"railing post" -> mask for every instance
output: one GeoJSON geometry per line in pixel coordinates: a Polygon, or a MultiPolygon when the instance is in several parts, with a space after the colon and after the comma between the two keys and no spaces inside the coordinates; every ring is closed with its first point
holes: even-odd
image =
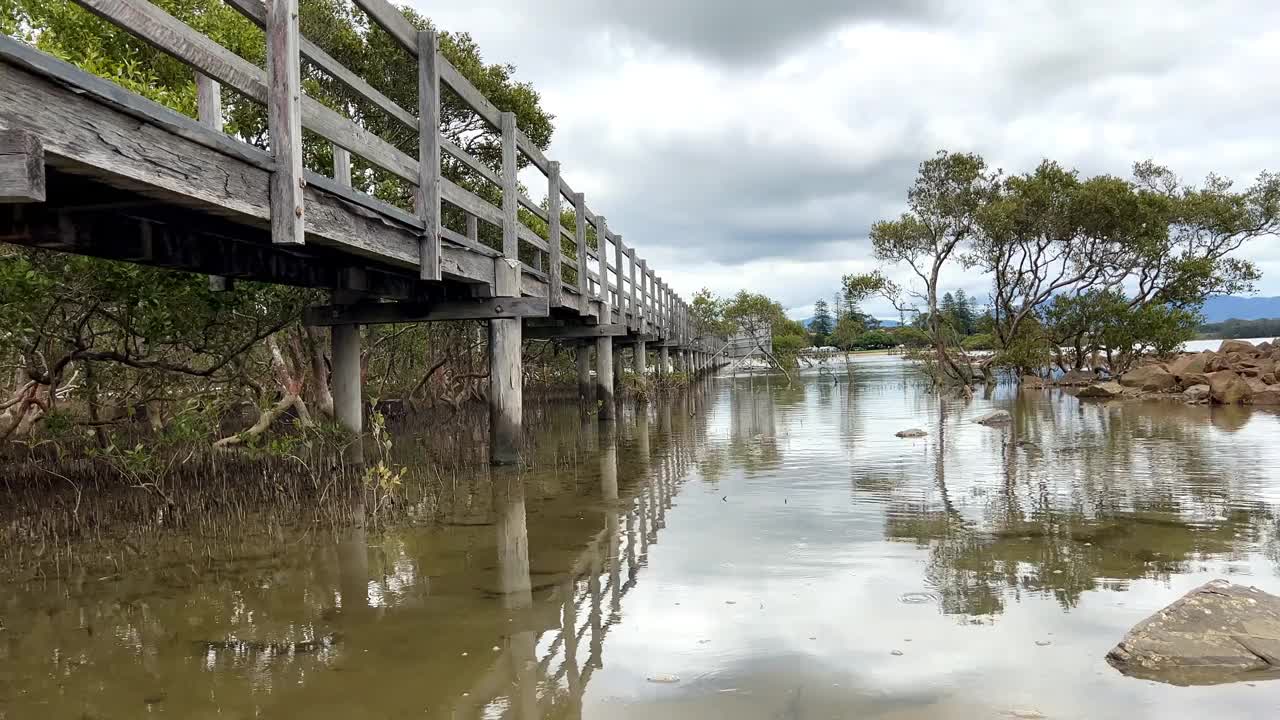
{"type": "Polygon", "coordinates": [[[336,145],[332,147],[333,157],[333,177],[339,184],[350,187],[352,183],[350,154],[347,150],[336,145]]]}
{"type": "Polygon", "coordinates": [[[440,83],[437,59],[438,41],[435,31],[425,30],[417,33],[419,90],[419,176],[415,199],[417,214],[424,224],[423,234],[419,241],[420,279],[430,281],[441,279],[441,181],[439,128],[440,122],[440,83]]]}
{"type": "Polygon", "coordinates": [[[267,93],[268,125],[271,149],[275,160],[275,168],[271,175],[270,198],[272,241],[278,244],[303,244],[305,237],[303,156],[301,117],[300,50],[298,10],[298,0],[268,0],[266,21],[267,93]]]}
{"type": "Polygon", "coordinates": [[[639,304],[639,327],[641,332],[644,333],[646,323],[649,319],[649,303],[648,270],[646,260],[639,260],[640,271],[639,304]]]}
{"type": "Polygon", "coordinates": [[[610,311],[610,300],[608,286],[608,254],[607,250],[608,238],[607,222],[604,216],[597,215],[595,224],[597,231],[597,246],[599,281],[596,298],[602,301],[602,310],[604,317],[600,318],[600,324],[607,324],[613,322],[610,311]]]}
{"type": "MultiPolygon", "coordinates": [[[[203,125],[213,130],[221,132],[223,128],[221,105],[220,85],[217,81],[202,73],[196,71],[195,76],[197,92],[197,119],[203,125]]],[[[217,275],[208,275],[208,290],[215,292],[225,292],[231,290],[233,286],[233,280],[228,277],[217,275]]]]}
{"type": "Polygon", "coordinates": [[[502,150],[502,209],[503,225],[502,250],[504,257],[518,261],[518,236],[517,231],[518,201],[516,128],[516,118],[513,112],[504,112],[501,116],[502,150]]]}
{"type": "Polygon", "coordinates": [[[623,239],[621,235],[615,235],[615,258],[616,292],[614,299],[614,307],[618,313],[619,324],[627,324],[627,320],[624,305],[623,283],[624,279],[623,267],[624,249],[623,239]]]}
{"type": "Polygon", "coordinates": [[[586,207],[583,193],[575,193],[574,197],[575,219],[575,241],[577,257],[579,300],[580,304],[579,309],[580,314],[587,314],[590,308],[590,299],[587,254],[586,231],[586,207]]]}
{"type": "Polygon", "coordinates": [[[561,190],[560,163],[552,160],[549,164],[548,179],[548,250],[550,267],[548,269],[548,308],[556,308],[561,306],[563,289],[562,278],[561,211],[561,190]]]}
{"type": "Polygon", "coordinates": [[[629,308],[631,320],[630,324],[637,329],[641,329],[641,316],[637,302],[638,292],[636,283],[637,273],[635,249],[631,247],[628,252],[630,285],[630,291],[629,308]]]}

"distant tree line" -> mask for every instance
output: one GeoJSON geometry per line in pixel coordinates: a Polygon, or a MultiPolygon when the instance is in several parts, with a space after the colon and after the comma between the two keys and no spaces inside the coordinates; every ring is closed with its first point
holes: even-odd
{"type": "Polygon", "coordinates": [[[1222,322],[1201,324],[1197,329],[1197,336],[1202,339],[1274,338],[1280,335],[1280,318],[1268,318],[1249,320],[1233,318],[1222,322]]]}
{"type": "MultiPolygon", "coordinates": [[[[809,325],[812,346],[818,347],[837,347],[843,350],[872,350],[902,347],[916,349],[928,346],[929,313],[914,313],[910,324],[900,324],[896,327],[884,327],[880,320],[861,311],[855,298],[847,291],[836,297],[836,314],[834,318],[827,301],[820,299],[815,302],[814,315],[809,325]]],[[[943,323],[967,350],[990,350],[992,345],[992,317],[976,306],[976,299],[969,296],[962,289],[943,294],[939,312],[943,323]]]]}

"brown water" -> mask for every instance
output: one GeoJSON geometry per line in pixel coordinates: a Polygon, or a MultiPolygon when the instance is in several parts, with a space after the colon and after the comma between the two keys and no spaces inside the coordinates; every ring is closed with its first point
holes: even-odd
{"type": "Polygon", "coordinates": [[[463,476],[442,485],[444,520],[439,526],[286,535],[220,564],[160,554],[117,574],[5,587],[0,595],[0,718],[651,718],[1004,718],[1275,717],[1280,711],[1280,681],[1183,688],[1123,677],[1103,657],[1131,625],[1198,584],[1220,576],[1280,593],[1280,417],[1265,412],[1156,403],[1085,404],[1055,391],[1019,393],[1011,387],[968,402],[926,394],[909,367],[888,356],[858,359],[854,378],[808,375],[789,388],[764,378],[713,381],[671,402],[630,410],[614,429],[579,420],[573,408],[544,431],[537,465],[569,457],[558,469],[463,476]],[[1003,430],[974,425],[969,419],[992,406],[1012,410],[1016,423],[1003,430]],[[893,437],[907,426],[930,432],[918,441],[893,437]]]}

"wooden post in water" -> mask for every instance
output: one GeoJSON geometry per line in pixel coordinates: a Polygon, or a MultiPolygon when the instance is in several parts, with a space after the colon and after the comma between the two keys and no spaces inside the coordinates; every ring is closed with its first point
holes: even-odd
{"type": "Polygon", "coordinates": [[[647,376],[647,350],[645,341],[641,340],[634,345],[634,373],[643,381],[647,376]]]}
{"type": "Polygon", "coordinates": [[[658,374],[660,378],[666,376],[670,369],[669,362],[669,348],[664,344],[659,348],[657,361],[658,365],[658,374]]]}
{"type": "MultiPolygon", "coordinates": [[[[330,327],[332,350],[332,373],[334,412],[335,418],[339,425],[352,434],[353,438],[344,453],[344,462],[354,465],[360,465],[364,463],[362,441],[363,410],[361,372],[361,330],[358,324],[341,324],[330,327]]],[[[352,300],[344,293],[335,293],[334,303],[339,304],[352,300]]]]}
{"type": "Polygon", "coordinates": [[[613,379],[615,392],[620,392],[623,386],[624,372],[624,354],[621,346],[618,345],[613,348],[613,379]]]}
{"type": "MultiPolygon", "coordinates": [[[[596,341],[596,365],[597,379],[596,386],[597,390],[596,397],[599,404],[599,420],[611,420],[615,419],[614,398],[614,378],[613,341],[612,337],[598,337],[596,341]]],[[[608,305],[601,302],[600,306],[602,312],[607,312],[608,305]]]]}
{"type": "MultiPolygon", "coordinates": [[[[494,319],[489,321],[490,389],[490,461],[496,465],[519,463],[519,447],[522,435],[522,319],[510,319],[494,319]]],[[[521,274],[518,257],[517,208],[516,122],[514,113],[506,112],[501,117],[503,148],[502,178],[503,182],[503,257],[495,258],[495,296],[501,298],[518,298],[521,294],[521,274]]]]}
{"type": "MultiPolygon", "coordinates": [[[[361,326],[357,324],[339,324],[330,327],[332,363],[331,381],[333,385],[334,413],[336,422],[354,436],[344,453],[344,462],[353,465],[362,465],[364,461],[362,440],[363,424],[363,411],[361,365],[361,326]]],[[[350,156],[347,150],[335,145],[333,149],[334,178],[340,185],[351,186],[350,156]]],[[[332,301],[335,305],[352,303],[358,299],[353,292],[341,291],[333,293],[332,301]]]]}
{"type": "MultiPolygon", "coordinates": [[[[522,320],[516,319],[494,319],[489,321],[490,392],[489,401],[490,423],[490,461],[496,465],[515,464],[519,462],[519,447],[522,435],[522,320]]],[[[498,297],[513,297],[518,295],[518,285],[520,272],[518,262],[507,258],[495,258],[495,284],[498,297]]]]}
{"type": "Polygon", "coordinates": [[[578,344],[575,350],[577,373],[578,392],[580,400],[587,401],[592,397],[591,386],[590,363],[591,345],[586,342],[578,344]]]}

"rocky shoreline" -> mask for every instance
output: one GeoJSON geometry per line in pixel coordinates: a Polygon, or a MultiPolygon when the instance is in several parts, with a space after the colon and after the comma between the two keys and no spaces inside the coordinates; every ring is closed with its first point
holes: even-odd
{"type": "Polygon", "coordinates": [[[1280,406],[1280,340],[1255,345],[1245,340],[1224,340],[1217,351],[1208,350],[1196,353],[1184,353],[1166,361],[1156,358],[1145,359],[1139,366],[1115,378],[1103,378],[1096,372],[1073,370],[1052,381],[1035,376],[1022,377],[1022,388],[1042,388],[1051,386],[1074,388],[1076,397],[1105,399],[1122,398],[1174,399],[1193,404],[1280,406]]]}

